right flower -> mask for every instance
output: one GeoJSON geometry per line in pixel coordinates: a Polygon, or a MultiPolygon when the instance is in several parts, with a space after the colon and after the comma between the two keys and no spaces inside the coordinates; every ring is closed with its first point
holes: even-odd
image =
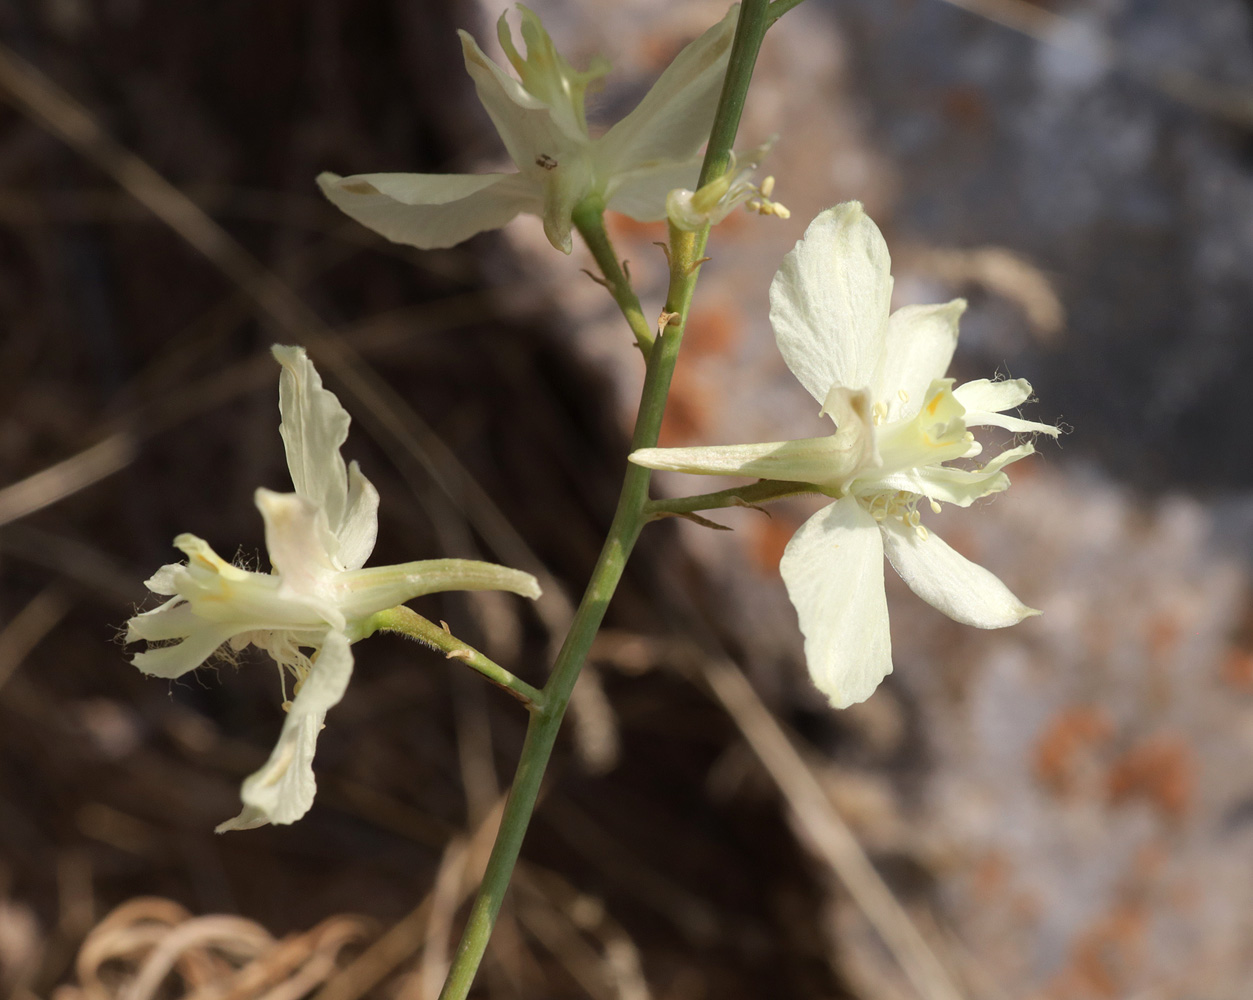
{"type": "Polygon", "coordinates": [[[859,204],[851,201],[821,213],[785,259],[772,284],[770,318],[785,363],[837,426],[827,437],[768,444],[637,450],[630,461],[648,468],[810,483],[836,501],[806,520],[787,545],[780,569],[804,636],[807,663],[815,684],[837,708],[865,700],[893,668],[882,562],[885,553],[898,574],[918,596],[957,621],[982,628],[1005,628],[1039,612],[1024,605],[993,573],[965,559],[922,525],[917,506],[926,497],[935,511],[942,501],[964,506],[1010,485],[1003,468],[1035,451],[1029,442],[1010,448],[975,470],[949,466],[948,460],[978,456],[982,449],[968,428],[993,425],[1018,433],[1059,434],[1058,428],[1005,414],[1031,397],[1026,380],[974,381],[958,386],[944,376],[955,350],[963,299],[936,306],[907,306],[891,313],[890,257],[881,233],[859,204]]]}

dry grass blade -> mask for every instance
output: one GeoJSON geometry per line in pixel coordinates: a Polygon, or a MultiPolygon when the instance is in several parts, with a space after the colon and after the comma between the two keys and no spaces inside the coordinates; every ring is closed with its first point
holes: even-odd
{"type": "Polygon", "coordinates": [[[69,612],[73,606],[73,602],[60,584],[54,583],[44,588],[13,617],[0,633],[0,688],[2,688],[22,662],[39,643],[69,612]]]}
{"type": "MultiPolygon", "coordinates": [[[[351,963],[328,981],[313,1000],[356,1000],[368,993],[422,948],[429,935],[428,927],[434,911],[435,897],[440,887],[437,878],[437,885],[409,914],[391,928],[351,963]]],[[[463,851],[462,869],[457,906],[465,896],[464,886],[467,880],[476,883],[480,879],[499,825],[505,800],[503,796],[478,826],[463,851]]],[[[446,853],[444,868],[450,867],[446,853]]]]}
{"type": "Polygon", "coordinates": [[[455,915],[465,893],[463,885],[470,852],[466,843],[458,838],[449,843],[442,859],[431,894],[432,903],[424,937],[422,960],[418,974],[409,983],[417,987],[412,993],[402,992],[399,1000],[437,1000],[450,964],[450,951],[455,915]]]}
{"type": "Polygon", "coordinates": [[[0,527],[60,500],[117,472],[132,462],[137,454],[135,442],[129,433],[115,433],[94,445],[62,461],[24,479],[0,489],[0,527]]]}
{"type": "Polygon", "coordinates": [[[738,667],[732,663],[700,657],[700,673],[776,783],[816,853],[828,863],[893,954],[915,988],[925,1000],[962,1000],[962,993],[908,915],[873,866],[850,829],[837,812],[811,770],[738,667]]]}

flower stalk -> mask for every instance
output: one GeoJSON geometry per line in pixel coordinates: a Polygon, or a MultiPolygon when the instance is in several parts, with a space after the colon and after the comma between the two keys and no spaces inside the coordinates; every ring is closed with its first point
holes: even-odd
{"type": "Polygon", "coordinates": [[[406,636],[445,654],[447,658],[460,660],[520,701],[531,711],[539,710],[543,701],[542,692],[507,670],[473,647],[452,635],[446,626],[435,624],[406,606],[402,605],[375,614],[365,621],[363,639],[378,631],[392,632],[406,636]]]}
{"type": "Polygon", "coordinates": [[[619,260],[606,230],[604,220],[605,203],[603,198],[594,195],[586,198],[576,206],[572,214],[572,220],[596,262],[603,276],[602,281],[611,294],[631,329],[642,354],[647,358],[653,346],[654,336],[623,264],[619,260]]]}
{"type": "MultiPolygon", "coordinates": [[[[569,699],[640,532],[652,515],[648,508],[651,471],[628,464],[615,515],[590,580],[542,695],[542,706],[533,711],[500,829],[439,1000],[463,1000],[469,993],[507,889],[569,699]]],[[[632,440],[633,450],[657,445],[665,405],[708,234],[708,227],[692,234],[671,226],[669,252],[671,274],[665,309],[673,318],[646,356],[646,375],[632,440]]],[[[700,175],[701,186],[726,171],[759,48],[769,21],[767,0],[744,0],[741,6],[725,78],[700,175]]],[[[605,236],[608,255],[618,261],[605,236]]],[[[584,210],[595,214],[596,208],[589,204],[584,210]]]]}
{"type": "Polygon", "coordinates": [[[709,510],[737,507],[755,507],[759,504],[795,496],[821,493],[820,487],[813,484],[772,480],[762,480],[755,483],[714,492],[671,499],[667,498],[651,500],[645,505],[645,511],[652,520],[668,516],[681,516],[709,510]]]}

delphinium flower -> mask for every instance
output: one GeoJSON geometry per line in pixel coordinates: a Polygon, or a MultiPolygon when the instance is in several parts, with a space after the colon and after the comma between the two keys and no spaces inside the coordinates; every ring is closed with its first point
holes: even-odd
{"type": "Polygon", "coordinates": [[[186,533],[173,541],[188,561],[163,566],[145,584],[151,592],[170,598],[158,607],[134,617],[127,623],[126,642],[147,641],[149,647],[131,660],[145,674],[174,679],[200,666],[224,646],[236,652],[251,644],[267,652],[277,662],[284,693],[289,678],[293,684],[282,732],[266,764],[242,783],[242,813],[217,827],[219,832],[298,820],[312,805],[316,787],[311,761],[326,712],[342,699],[354,665],[351,644],[364,636],[370,616],[421,595],[448,590],[505,590],[535,599],[541,593],[531,574],[484,562],[444,559],[362,569],[376,540],[378,493],[354,461],[347,467],[340,453],[351,420],[334,394],[325,388],[303,348],[275,346],[272,353],[282,366],[279,390],[280,428],[294,493],[257,489],[254,501],[261,512],[272,573],[253,572],[225,561],[202,539],[186,533]]]}
{"type": "Polygon", "coordinates": [[[590,134],[584,108],[586,93],[610,70],[606,61],[598,59],[585,71],[577,71],[559,54],[536,14],[518,5],[526,57],[518,52],[503,14],[497,24],[500,42],[518,80],[488,58],[468,33],[460,31],[465,64],[481,100],[518,172],[474,175],[372,173],[343,177],[326,172],[317,179],[325,195],[348,215],[392,241],[427,249],[453,246],[482,231],[501,227],[521,212],[540,216],[551,245],[569,254],[573,208],[588,196],[597,194],[609,208],[644,222],[666,218],[666,196],[672,189],[693,187],[702,163],[697,151],[709,135],[735,28],[736,8],[680,52],[633,111],[597,138],[590,134]]]}
{"type": "Polygon", "coordinates": [[[780,569],[804,636],[806,660],[815,683],[838,708],[866,699],[892,668],[883,568],[884,554],[915,594],[959,622],[983,628],[1007,627],[1039,612],[1024,605],[993,573],[961,556],[922,524],[918,505],[925,499],[936,512],[943,501],[964,507],[1010,485],[1004,468],[1034,452],[1030,442],[1009,448],[978,468],[959,468],[947,463],[980,455],[981,447],[968,428],[993,425],[1017,433],[1058,435],[1058,428],[1007,414],[1030,398],[1031,388],[1025,380],[977,380],[957,386],[945,374],[954,353],[964,301],[891,310],[890,258],[882,235],[857,202],[850,202],[821,213],[786,257],[770,288],[770,317],[784,361],[837,427],[826,437],[767,444],[638,450],[630,456],[633,462],[651,468],[703,474],[738,475],[811,484],[835,501],[804,522],[787,545],[780,569]]]}

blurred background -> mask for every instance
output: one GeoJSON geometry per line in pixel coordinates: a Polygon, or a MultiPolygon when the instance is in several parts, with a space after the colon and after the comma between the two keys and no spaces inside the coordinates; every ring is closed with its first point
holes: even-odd
{"type": "MultiPolygon", "coordinates": [[[[1245,382],[1253,366],[1253,10],[1237,0],[806,0],[767,36],[740,137],[745,148],[779,135],[769,167],[790,221],[735,215],[714,233],[664,429],[667,445],[781,439],[817,431],[812,403],[780,362],[766,318],[766,291],[778,262],[821,208],[858,197],[883,229],[893,253],[897,303],[969,299],[954,375],[1027,377],[1040,396],[1023,415],[1063,423],[1067,433],[1015,468],[1011,492],[925,521],[1045,614],[1004,633],[955,626],[888,575],[896,671],[867,704],[836,714],[810,686],[776,563],[812,503],[724,513],[733,533],[667,522],[646,533],[580,688],[476,995],[495,998],[1040,998],[1246,998],[1253,973],[1253,615],[1253,464],[1245,382]]],[[[282,722],[274,666],[249,655],[171,684],[138,675],[118,637],[182,530],[249,564],[265,558],[254,488],[286,489],[270,343],[303,342],[355,420],[348,448],[383,495],[376,564],[450,555],[499,560],[543,575],[545,601],[452,594],[414,605],[536,684],[588,575],[616,498],[641,371],[638,355],[610,300],[526,218],[454,250],[424,253],[388,245],[321,202],[312,181],[318,171],[477,171],[501,166],[502,151],[461,65],[457,26],[488,42],[501,8],[462,0],[227,0],[201,5],[128,0],[20,0],[0,5],[0,990],[13,997],[434,998],[522,739],[523,712],[454,662],[387,636],[358,647],[355,681],[319,739],[317,805],[300,824],[215,837],[212,826],[237,812],[239,781],[265,759],[282,722]]],[[[725,12],[718,2],[534,3],[575,66],[603,51],[616,67],[591,114],[608,123],[630,108],[677,50],[725,12]]],[[[648,310],[662,303],[661,228],[610,220],[648,310]]],[[[678,494],[712,487],[672,476],[657,487],[678,494]]]]}

